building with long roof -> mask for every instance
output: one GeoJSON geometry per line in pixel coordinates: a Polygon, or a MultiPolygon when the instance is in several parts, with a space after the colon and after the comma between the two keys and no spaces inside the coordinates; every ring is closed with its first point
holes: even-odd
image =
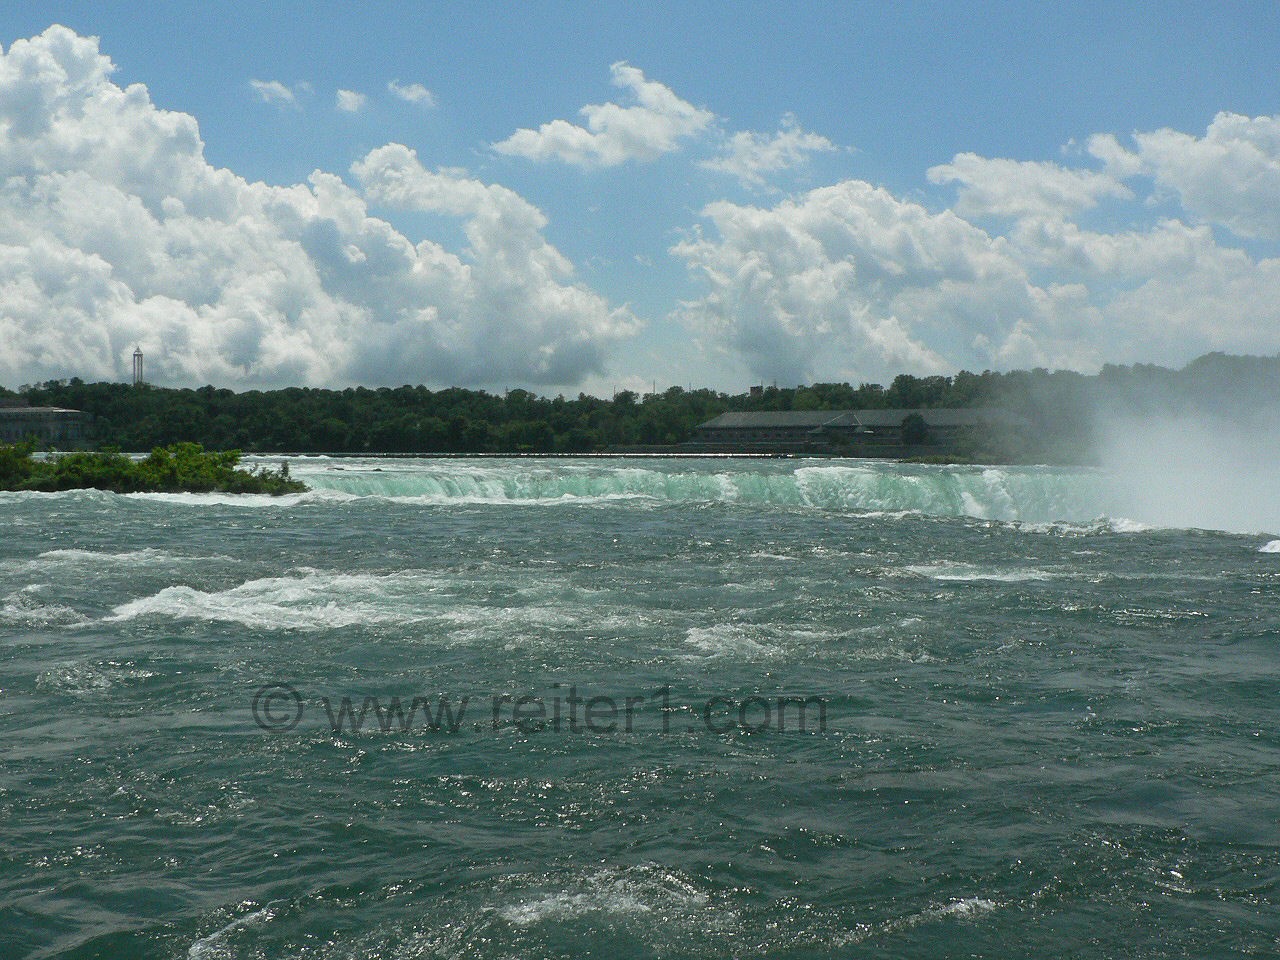
{"type": "Polygon", "coordinates": [[[884,409],[799,411],[750,411],[725,413],[696,427],[692,445],[720,449],[793,451],[843,449],[870,455],[900,456],[901,448],[928,446],[951,448],[966,435],[988,434],[1013,425],[1017,418],[1002,410],[991,408],[937,409],[884,409]],[[918,417],[921,422],[912,423],[912,417],[918,417]]]}
{"type": "Polygon", "coordinates": [[[85,442],[87,416],[82,411],[58,407],[0,406],[0,442],[13,443],[33,438],[42,444],[65,446],[79,446],[85,442]]]}

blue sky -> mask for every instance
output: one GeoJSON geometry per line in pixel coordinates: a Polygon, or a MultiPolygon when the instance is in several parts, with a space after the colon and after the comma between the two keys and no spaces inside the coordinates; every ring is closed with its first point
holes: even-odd
{"type": "Polygon", "coordinates": [[[751,381],[886,380],[901,371],[923,374],[1036,365],[1090,369],[1105,361],[1182,363],[1205,351],[1280,352],[1280,112],[1275,81],[1280,22],[1277,4],[724,4],[48,3],[0,11],[0,169],[7,184],[0,259],[0,382],[10,386],[57,376],[124,377],[137,342],[157,383],[246,386],[428,383],[573,392],[690,384],[738,390],[751,381]]]}

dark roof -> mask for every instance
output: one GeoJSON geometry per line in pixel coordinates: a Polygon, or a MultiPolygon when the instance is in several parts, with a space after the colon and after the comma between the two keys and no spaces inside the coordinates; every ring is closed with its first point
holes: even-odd
{"type": "Polygon", "coordinates": [[[971,426],[1011,420],[1009,412],[995,408],[923,409],[890,408],[881,409],[809,411],[780,411],[728,412],[699,425],[698,429],[721,429],[818,428],[896,427],[901,425],[904,418],[913,413],[920,415],[930,427],[956,427],[971,426]]]}
{"type": "Polygon", "coordinates": [[[770,411],[748,412],[728,412],[702,424],[698,427],[732,428],[819,427],[839,418],[845,411],[770,411]]]}

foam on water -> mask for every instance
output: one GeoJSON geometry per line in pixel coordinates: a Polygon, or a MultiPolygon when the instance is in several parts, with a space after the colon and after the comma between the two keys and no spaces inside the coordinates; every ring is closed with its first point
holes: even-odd
{"type": "Polygon", "coordinates": [[[72,608],[61,604],[45,602],[39,595],[45,584],[33,584],[9,594],[0,601],[0,626],[42,627],[88,623],[88,618],[72,608]]]}
{"type": "Polygon", "coordinates": [[[1099,515],[1097,478],[1092,472],[1069,469],[923,466],[874,461],[663,461],[636,466],[634,461],[601,459],[580,462],[485,459],[481,460],[351,460],[340,467],[322,462],[297,462],[293,473],[317,492],[430,504],[568,503],[593,504],[625,499],[654,503],[713,503],[780,506],[866,513],[917,513],[1001,520],[1083,520],[1099,515]]]}
{"type": "Polygon", "coordinates": [[[839,945],[851,945],[884,938],[926,925],[950,922],[972,923],[977,922],[1000,907],[1000,903],[985,897],[973,896],[953,900],[945,904],[931,906],[914,913],[873,924],[858,924],[851,932],[835,938],[839,945]]]}
{"type": "Polygon", "coordinates": [[[262,494],[190,493],[132,493],[120,495],[131,500],[169,505],[178,505],[198,507],[219,506],[229,506],[241,508],[280,508],[306,505],[348,502],[359,498],[339,491],[313,490],[309,492],[276,496],[262,494]]]}
{"type": "Polygon", "coordinates": [[[188,950],[188,960],[223,960],[238,955],[229,942],[237,932],[253,926],[271,921],[275,915],[272,907],[264,907],[233,919],[220,928],[193,943],[188,950]]]}
{"type": "Polygon", "coordinates": [[[973,918],[997,909],[998,904],[991,900],[980,897],[970,897],[953,901],[932,911],[938,916],[957,916],[967,918],[973,918]]]}
{"type": "Polygon", "coordinates": [[[0,504],[6,505],[33,502],[40,502],[70,500],[82,503],[107,503],[119,495],[103,490],[88,488],[57,492],[27,491],[0,491],[0,504]]]}
{"type": "Polygon", "coordinates": [[[36,688],[42,692],[81,695],[105,691],[122,684],[144,681],[156,676],[155,672],[138,667],[134,664],[110,661],[97,663],[89,662],[66,663],[39,675],[36,681],[36,688]]]}
{"type": "Polygon", "coordinates": [[[701,912],[708,907],[710,898],[690,881],[655,864],[648,864],[633,868],[596,871],[574,879],[565,888],[537,892],[496,908],[495,913],[505,921],[519,927],[570,921],[582,918],[598,922],[609,917],[621,918],[658,914],[669,920],[684,914],[701,912]]]}
{"type": "Polygon", "coordinates": [[[420,572],[410,571],[384,575],[301,570],[290,576],[255,579],[223,591],[204,591],[186,586],[167,587],[153,595],[116,606],[104,622],[127,621],[149,616],[238,623],[249,628],[315,630],[374,624],[420,622],[423,618],[421,597],[439,582],[420,572]]]}
{"type": "Polygon", "coordinates": [[[73,562],[141,562],[162,561],[167,562],[180,559],[173,554],[151,548],[145,548],[140,550],[117,552],[103,552],[79,549],[57,549],[43,552],[38,555],[37,560],[73,562]]]}
{"type": "Polygon", "coordinates": [[[105,567],[112,568],[124,566],[132,568],[143,565],[165,568],[180,564],[206,563],[212,560],[232,561],[228,556],[184,555],[153,548],[144,548],[139,550],[117,551],[100,551],[81,549],[58,549],[42,552],[33,560],[26,563],[29,568],[39,569],[62,565],[78,567],[105,567]]]}
{"type": "Polygon", "coordinates": [[[473,576],[454,578],[412,569],[389,574],[341,572],[300,568],[284,576],[254,579],[223,590],[202,590],[184,585],[166,587],[154,594],[115,606],[102,623],[119,623],[150,617],[240,624],[251,629],[315,632],[341,628],[385,625],[416,626],[415,636],[429,635],[436,640],[466,644],[484,640],[520,638],[519,644],[588,622],[595,628],[608,627],[609,619],[584,595],[582,605],[565,602],[572,591],[557,581],[518,584],[503,578],[491,583],[473,576]],[[460,594],[489,587],[498,592],[496,603],[470,602],[460,594]],[[557,603],[548,602],[548,590],[560,597],[557,603]]]}
{"type": "Polygon", "coordinates": [[[908,573],[941,581],[991,581],[1011,583],[1052,579],[1054,575],[1038,569],[997,569],[985,568],[959,563],[946,563],[930,565],[910,565],[904,568],[908,573]]]}
{"type": "Polygon", "coordinates": [[[1086,522],[1074,522],[1063,520],[1057,520],[1046,522],[1020,522],[1015,526],[1023,532],[1040,533],[1058,536],[1095,536],[1101,534],[1117,534],[1140,533],[1155,529],[1149,525],[1123,517],[1108,517],[1102,516],[1086,522]]]}
{"type": "Polygon", "coordinates": [[[777,645],[764,642],[751,635],[747,628],[732,624],[719,624],[709,627],[691,627],[686,632],[686,641],[693,647],[702,651],[711,656],[721,656],[752,660],[777,656],[781,651],[777,645]]]}
{"type": "MultiPolygon", "coordinates": [[[[123,495],[131,501],[197,508],[281,509],[325,507],[371,500],[421,506],[507,505],[548,506],[603,506],[622,501],[646,508],[670,503],[756,505],[857,513],[875,517],[923,515],[1024,523],[1109,523],[1114,532],[1139,532],[1150,528],[1134,520],[1104,518],[1117,514],[1114,490],[1105,473],[1083,468],[903,464],[887,461],[672,459],[635,460],[618,458],[549,459],[329,458],[287,458],[294,476],[310,486],[309,492],[282,496],[231,494],[147,493],[123,495]]],[[[64,498],[109,503],[120,495],[96,491],[72,491],[58,494],[22,493],[6,495],[16,504],[30,498],[64,498]]],[[[263,464],[279,464],[283,458],[259,458],[263,464]]]]}

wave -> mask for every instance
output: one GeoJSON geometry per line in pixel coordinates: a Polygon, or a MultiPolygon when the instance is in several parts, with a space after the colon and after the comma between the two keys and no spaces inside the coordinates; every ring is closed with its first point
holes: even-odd
{"type": "Polygon", "coordinates": [[[64,548],[42,552],[33,560],[27,561],[26,566],[33,568],[41,568],[51,565],[59,565],[115,568],[124,565],[133,568],[142,565],[152,565],[166,568],[183,563],[196,563],[203,564],[216,560],[229,561],[233,558],[225,556],[193,555],[181,555],[153,548],[121,551],[100,551],[72,548],[64,548]]]}
{"type": "Polygon", "coordinates": [[[42,627],[71,625],[87,623],[89,619],[71,607],[42,600],[39,595],[43,585],[30,585],[0,598],[0,625],[19,627],[42,627]]]}
{"type": "Polygon", "coordinates": [[[945,563],[932,565],[911,565],[904,568],[908,573],[927,578],[942,581],[968,582],[973,581],[989,581],[1013,583],[1053,579],[1054,574],[1033,568],[993,569],[958,563],[945,563]]]}
{"type": "Polygon", "coordinates": [[[65,548],[46,551],[38,555],[37,559],[47,561],[84,562],[110,561],[145,562],[155,560],[170,561],[174,559],[173,555],[149,548],[132,551],[114,552],[103,552],[72,548],[65,548]]]}
{"type": "MultiPolygon", "coordinates": [[[[712,946],[735,936],[741,924],[738,914],[720,898],[678,870],[649,863],[626,867],[593,867],[582,871],[558,870],[543,874],[507,873],[487,882],[458,884],[422,905],[411,918],[378,916],[368,928],[336,934],[324,950],[301,954],[326,958],[579,956],[625,955],[668,956],[672,942],[701,947],[697,955],[728,954],[712,946]]],[[[302,925],[332,921],[334,898],[319,891],[297,899],[274,901],[264,906],[248,900],[218,910],[201,923],[206,932],[188,947],[188,960],[204,960],[248,956],[297,956],[296,951],[280,949],[302,925]],[[273,933],[272,925],[286,928],[273,933]]],[[[371,911],[370,893],[343,891],[342,909],[371,911]]],[[[382,899],[419,896],[416,883],[397,883],[372,896],[382,899]]]]}
{"type": "Polygon", "coordinates": [[[227,947],[227,941],[240,931],[255,925],[266,924],[275,918],[275,910],[269,906],[260,908],[234,918],[216,930],[193,943],[188,950],[188,960],[210,960],[233,955],[227,947]]]}
{"type": "Polygon", "coordinates": [[[186,586],[169,586],[152,595],[120,605],[104,620],[108,622],[127,621],[149,616],[236,623],[249,628],[314,630],[387,623],[403,624],[417,620],[412,614],[414,603],[431,586],[424,574],[405,573],[383,575],[333,573],[299,569],[295,575],[252,580],[226,590],[204,591],[186,586]]]}
{"type": "Polygon", "coordinates": [[[237,624],[254,630],[290,630],[307,633],[354,627],[419,625],[423,634],[446,644],[464,644],[486,640],[546,636],[560,629],[579,627],[599,611],[593,605],[565,603],[562,584],[540,581],[536,587],[507,589],[505,605],[460,598],[469,588],[468,583],[416,569],[389,573],[349,573],[298,567],[284,575],[250,580],[222,590],[202,590],[183,585],[167,586],[158,592],[115,606],[102,622],[112,623],[151,618],[237,624]]]}
{"type": "Polygon", "coordinates": [[[686,640],[689,645],[711,657],[730,657],[740,661],[748,661],[771,658],[780,654],[783,650],[778,645],[760,637],[761,627],[749,628],[731,624],[718,624],[708,627],[691,627],[686,630],[686,640]]]}
{"type": "Polygon", "coordinates": [[[563,884],[546,884],[553,889],[535,892],[531,896],[519,897],[513,903],[496,907],[497,915],[514,926],[526,927],[588,917],[681,913],[702,911],[709,906],[710,898],[689,880],[672,871],[665,870],[653,863],[627,869],[598,871],[579,878],[566,889],[563,884]]]}

